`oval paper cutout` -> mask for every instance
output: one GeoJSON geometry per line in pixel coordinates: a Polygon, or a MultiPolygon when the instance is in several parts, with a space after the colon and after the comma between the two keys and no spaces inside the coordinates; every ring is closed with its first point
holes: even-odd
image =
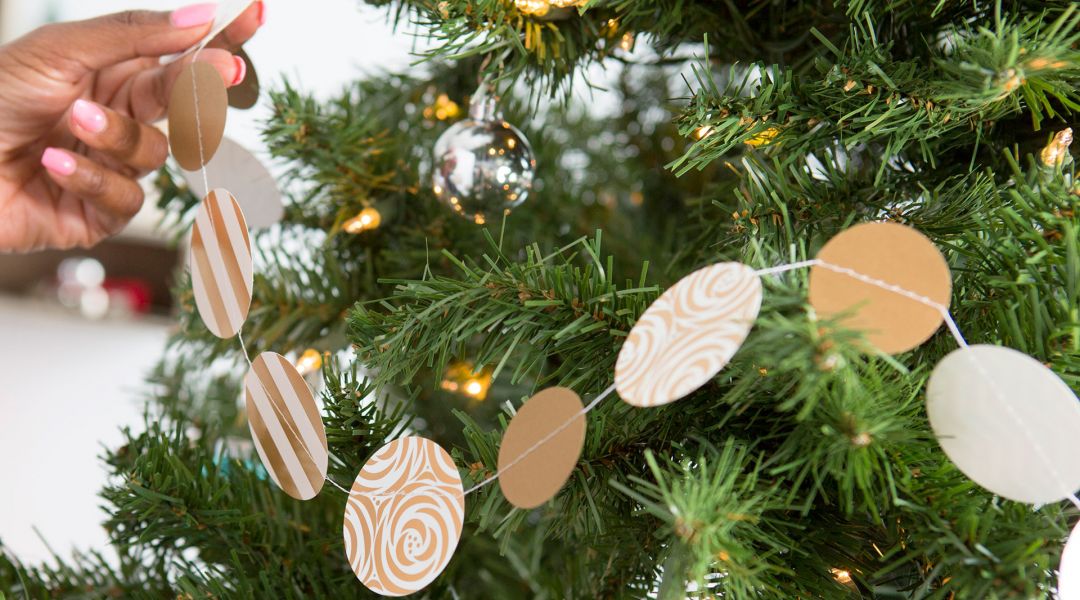
{"type": "Polygon", "coordinates": [[[257,104],[260,93],[260,82],[254,64],[245,50],[241,47],[234,55],[242,59],[246,66],[245,77],[240,83],[227,89],[227,93],[229,106],[243,110],[250,109],[257,104]]]}
{"type": "Polygon", "coordinates": [[[948,457],[966,475],[984,488],[1008,499],[1035,504],[1043,504],[1058,501],[1080,489],[1080,418],[1080,404],[1070,388],[1055,374],[1035,359],[1013,349],[989,345],[976,345],[953,351],[938,363],[930,377],[927,389],[927,411],[931,427],[948,457]]]}
{"type": "Polygon", "coordinates": [[[213,66],[204,62],[194,62],[184,68],[176,81],[172,92],[168,114],[170,147],[174,157],[184,170],[197,171],[213,157],[223,137],[228,106],[228,94],[221,76],[213,66]]]}
{"type": "MultiPolygon", "coordinates": [[[[913,228],[894,223],[876,222],[859,224],[830,239],[816,256],[819,260],[904,289],[927,298],[947,308],[951,294],[951,275],[946,261],[932,241],[913,228]]],[[[811,270],[809,281],[809,301],[819,316],[829,318],[851,313],[841,322],[847,327],[863,331],[871,345],[885,353],[894,354],[909,350],[925,342],[942,324],[943,316],[937,309],[910,298],[816,264],[811,270]]]]}
{"type": "Polygon", "coordinates": [[[345,511],[343,530],[347,557],[356,576],[369,590],[387,596],[404,596],[421,590],[433,581],[446,567],[453,555],[460,538],[464,516],[464,494],[459,473],[450,455],[434,441],[411,435],[389,443],[376,452],[361,470],[351,489],[345,511]]]}
{"type": "MultiPolygon", "coordinates": [[[[205,166],[206,180],[214,182],[220,187],[230,190],[237,199],[250,228],[265,228],[278,222],[284,217],[284,207],[280,190],[276,181],[264,164],[251,152],[230,138],[224,137],[213,159],[205,166]]],[[[199,197],[205,194],[205,183],[201,171],[181,171],[182,175],[192,192],[199,197]]]]}
{"type": "Polygon", "coordinates": [[[263,352],[255,360],[244,381],[247,413],[252,437],[258,454],[271,478],[287,495],[300,500],[309,500],[319,493],[325,480],[328,464],[328,447],[323,423],[314,398],[306,383],[290,362],[280,355],[272,352],[263,352]]]}
{"type": "Polygon", "coordinates": [[[1060,561],[1057,585],[1058,600],[1080,600],[1080,521],[1072,530],[1062,553],[1060,561]]]}
{"type": "Polygon", "coordinates": [[[632,329],[619,354],[615,369],[616,388],[621,398],[632,406],[649,407],[670,403],[694,391],[711,379],[727,364],[746,338],[760,310],[762,291],[760,281],[754,270],[740,263],[719,263],[691,273],[662,294],[644,313],[632,329]]]}
{"type": "Polygon", "coordinates": [[[197,212],[191,240],[190,259],[194,297],[199,314],[210,331],[219,338],[229,338],[235,335],[246,320],[252,296],[253,270],[248,232],[243,213],[235,199],[225,189],[216,189],[205,197],[197,212]]]}
{"type": "Polygon", "coordinates": [[[510,503],[519,508],[530,509],[541,505],[553,497],[564,485],[579,460],[585,439],[586,421],[580,397],[572,390],[562,387],[554,387],[543,390],[532,397],[518,410],[506,430],[500,446],[498,458],[499,483],[504,495],[510,503]]]}

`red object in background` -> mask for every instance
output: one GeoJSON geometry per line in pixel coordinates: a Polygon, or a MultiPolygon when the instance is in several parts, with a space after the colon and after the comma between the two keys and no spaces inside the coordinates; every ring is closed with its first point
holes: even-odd
{"type": "Polygon", "coordinates": [[[152,301],[152,291],[150,285],[144,280],[132,278],[107,278],[103,283],[104,288],[108,293],[112,304],[123,302],[134,314],[145,314],[150,312],[152,301]]]}

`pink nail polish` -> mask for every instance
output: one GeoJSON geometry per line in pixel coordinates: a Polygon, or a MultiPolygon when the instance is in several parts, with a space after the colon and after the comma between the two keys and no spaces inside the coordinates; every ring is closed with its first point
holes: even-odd
{"type": "Polygon", "coordinates": [[[259,0],[257,4],[258,8],[258,23],[261,28],[266,22],[266,14],[265,3],[263,0],[259,0]]]}
{"type": "Polygon", "coordinates": [[[106,115],[102,109],[94,103],[80,99],[75,102],[72,108],[72,115],[75,122],[82,128],[93,133],[100,133],[107,127],[107,120],[106,115]]]}
{"type": "Polygon", "coordinates": [[[233,56],[234,63],[236,68],[236,73],[230,85],[231,86],[235,86],[241,83],[245,79],[247,67],[245,62],[240,56],[233,56]]]}
{"type": "Polygon", "coordinates": [[[206,25],[210,23],[214,20],[217,8],[217,3],[201,3],[184,7],[176,10],[171,14],[170,19],[173,26],[179,28],[188,28],[206,25]]]}
{"type": "Polygon", "coordinates": [[[67,152],[54,148],[47,148],[42,155],[41,162],[46,169],[55,174],[62,176],[71,176],[76,170],[76,163],[73,157],[67,152]]]}

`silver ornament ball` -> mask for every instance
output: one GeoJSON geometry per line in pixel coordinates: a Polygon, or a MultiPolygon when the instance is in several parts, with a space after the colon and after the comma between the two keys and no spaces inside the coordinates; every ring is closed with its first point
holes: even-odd
{"type": "Polygon", "coordinates": [[[451,126],[437,140],[434,150],[433,190],[439,200],[461,216],[480,224],[507,213],[511,209],[525,202],[532,188],[536,164],[530,144],[519,130],[504,120],[496,107],[495,97],[480,93],[470,107],[468,118],[451,126]]]}

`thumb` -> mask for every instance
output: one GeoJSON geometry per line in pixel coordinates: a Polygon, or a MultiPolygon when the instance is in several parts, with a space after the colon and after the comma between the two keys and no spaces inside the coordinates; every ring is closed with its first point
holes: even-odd
{"type": "Polygon", "coordinates": [[[172,12],[146,11],[125,11],[87,20],[49,25],[35,32],[27,42],[39,44],[46,55],[61,59],[51,67],[76,77],[131,59],[143,57],[158,57],[183,51],[196,44],[210,29],[216,10],[216,3],[204,3],[189,6],[172,12]]]}

